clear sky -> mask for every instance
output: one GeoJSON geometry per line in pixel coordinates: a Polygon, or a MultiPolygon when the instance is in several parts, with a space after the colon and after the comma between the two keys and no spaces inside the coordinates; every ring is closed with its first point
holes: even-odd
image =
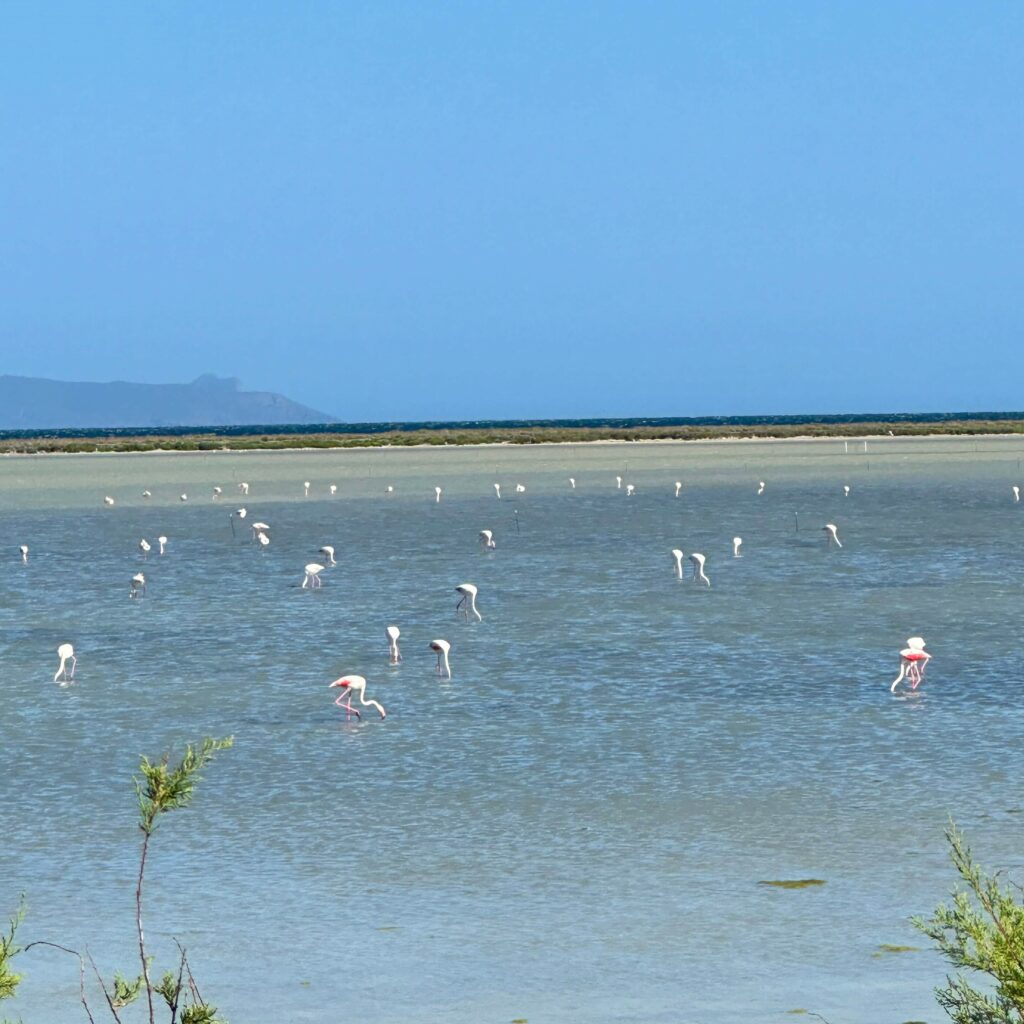
{"type": "Polygon", "coordinates": [[[349,420],[1024,409],[1024,259],[1024,5],[1016,1],[674,2],[424,2],[50,3],[33,0],[0,8],[0,372],[86,380],[184,381],[205,372],[241,377],[246,388],[275,390],[349,420]]]}

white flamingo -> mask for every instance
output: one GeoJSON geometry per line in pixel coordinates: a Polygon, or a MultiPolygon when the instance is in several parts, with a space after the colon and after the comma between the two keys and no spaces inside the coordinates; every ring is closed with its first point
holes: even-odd
{"type": "Polygon", "coordinates": [[[675,492],[674,496],[677,498],[679,497],[683,485],[681,481],[676,481],[674,487],[675,485],[675,492]]]}
{"type": "Polygon", "coordinates": [[[311,481],[304,481],[303,485],[304,491],[304,496],[308,497],[310,492],[311,485],[311,481]]]}
{"type": "Polygon", "coordinates": [[[319,553],[326,555],[328,560],[328,566],[336,566],[335,553],[334,547],[330,545],[324,545],[318,549],[319,553]]]}
{"type": "Polygon", "coordinates": [[[256,542],[260,545],[260,547],[265,549],[270,543],[270,538],[262,529],[256,533],[255,538],[256,542]]]}
{"type": "Polygon", "coordinates": [[[389,485],[385,487],[385,494],[389,495],[393,494],[394,490],[393,486],[389,485]]]}
{"type": "Polygon", "coordinates": [[[400,628],[394,625],[390,625],[386,627],[386,635],[388,643],[389,657],[389,663],[392,665],[398,665],[402,660],[399,648],[400,628]]]}
{"type": "Polygon", "coordinates": [[[468,621],[470,615],[474,615],[477,621],[482,621],[482,617],[477,608],[476,601],[478,590],[475,585],[468,583],[464,583],[455,587],[456,592],[461,595],[460,599],[456,606],[456,611],[462,611],[468,621]]]}
{"type": "Polygon", "coordinates": [[[743,543],[741,537],[737,536],[733,538],[733,547],[734,557],[737,558],[742,557],[740,549],[743,543]]]}
{"type": "Polygon", "coordinates": [[[675,564],[675,574],[680,581],[684,578],[684,569],[683,565],[684,553],[680,548],[670,550],[675,564]]]}
{"type": "Polygon", "coordinates": [[[188,501],[188,497],[187,493],[183,493],[179,496],[179,500],[182,502],[186,502],[188,501]]]}
{"type": "Polygon", "coordinates": [[[131,578],[130,585],[130,598],[135,598],[144,597],[146,593],[146,580],[144,574],[141,572],[136,574],[131,578]]]}
{"type": "Polygon", "coordinates": [[[163,535],[158,537],[159,555],[164,555],[166,546],[168,542],[167,536],[163,535]]]}
{"type": "Polygon", "coordinates": [[[444,674],[448,679],[452,678],[449,658],[449,654],[451,646],[449,642],[443,639],[435,639],[429,645],[430,649],[436,653],[437,657],[436,674],[440,675],[444,674]]]}
{"type": "Polygon", "coordinates": [[[1012,485],[1012,491],[1014,498],[1015,503],[1020,501],[1020,487],[1016,485],[1012,485]]]}
{"type": "Polygon", "coordinates": [[[494,483],[493,486],[498,500],[501,500],[501,490],[500,483],[494,483]]]}
{"type": "Polygon", "coordinates": [[[515,491],[518,495],[526,492],[526,487],[518,482],[515,486],[515,491]]]}
{"type": "Polygon", "coordinates": [[[77,659],[75,655],[73,646],[69,643],[63,643],[58,647],[57,651],[60,661],[58,669],[54,677],[54,683],[60,680],[69,681],[73,680],[75,670],[77,663],[77,659]],[[70,672],[67,671],[67,665],[70,660],[71,666],[70,672]]]}
{"type": "Polygon", "coordinates": [[[826,546],[830,548],[834,545],[839,548],[843,546],[838,537],[836,524],[826,524],[822,529],[826,534],[826,546]]]}
{"type": "Polygon", "coordinates": [[[763,495],[765,488],[765,481],[759,481],[757,493],[759,495],[763,495]]]}
{"type": "Polygon", "coordinates": [[[569,484],[570,482],[571,489],[576,489],[576,481],[574,477],[570,477],[569,480],[569,484]]]}
{"type": "Polygon", "coordinates": [[[244,495],[248,495],[250,487],[249,483],[243,481],[238,484],[238,489],[240,493],[244,495]]]}
{"type": "Polygon", "coordinates": [[[438,504],[440,502],[442,493],[442,488],[439,486],[435,486],[434,490],[435,492],[435,500],[438,504]]]}
{"type": "Polygon", "coordinates": [[[214,486],[213,489],[212,498],[214,501],[219,500],[223,492],[221,486],[214,486]]]}
{"type": "Polygon", "coordinates": [[[702,554],[698,553],[694,553],[689,556],[690,560],[694,567],[694,582],[698,584],[702,582],[710,589],[711,583],[705,572],[705,568],[706,557],[702,554]]]}
{"type": "Polygon", "coordinates": [[[144,557],[148,555],[151,550],[151,546],[146,539],[142,539],[139,543],[139,547],[144,557]]]}
{"type": "Polygon", "coordinates": [[[247,509],[244,507],[240,507],[229,515],[229,520],[231,527],[233,536],[236,536],[235,523],[235,519],[244,520],[247,516],[247,509]]]}
{"type": "Polygon", "coordinates": [[[490,550],[495,549],[496,545],[492,530],[486,529],[479,532],[479,539],[484,548],[490,550]]]}
{"type": "Polygon", "coordinates": [[[152,496],[150,491],[147,489],[142,492],[142,497],[146,499],[150,498],[152,496]]]}
{"type": "Polygon", "coordinates": [[[262,522],[256,522],[251,525],[252,539],[255,543],[261,534],[268,536],[268,543],[269,541],[268,531],[270,530],[269,524],[262,522]]]}
{"type": "Polygon", "coordinates": [[[635,486],[631,484],[627,484],[626,489],[626,496],[632,496],[635,492],[635,486]]]}
{"type": "Polygon", "coordinates": [[[849,485],[844,485],[843,488],[844,497],[848,497],[851,489],[849,485]]]}
{"type": "Polygon", "coordinates": [[[104,504],[108,506],[113,506],[115,503],[115,499],[110,496],[105,496],[103,499],[104,504]]]}
{"type": "Polygon", "coordinates": [[[19,549],[23,563],[27,563],[29,554],[29,546],[22,544],[24,545],[20,545],[19,549]]]}
{"type": "Polygon", "coordinates": [[[622,483],[622,477],[617,475],[615,478],[616,480],[617,485],[617,489],[621,489],[622,483]]]}
{"type": "Polygon", "coordinates": [[[386,711],[379,702],[365,697],[366,681],[364,677],[356,675],[348,675],[340,678],[330,683],[329,688],[340,687],[343,691],[335,701],[335,705],[344,708],[347,714],[355,714],[357,718],[361,718],[360,712],[351,705],[351,696],[354,692],[363,706],[373,706],[378,712],[382,720],[386,717],[386,711]]]}
{"type": "Polygon", "coordinates": [[[324,570],[324,566],[317,563],[310,563],[305,566],[305,574],[302,585],[302,588],[318,589],[323,585],[319,574],[324,570]]]}
{"type": "Polygon", "coordinates": [[[329,492],[331,496],[336,495],[337,491],[337,485],[331,484],[329,487],[329,492]]]}

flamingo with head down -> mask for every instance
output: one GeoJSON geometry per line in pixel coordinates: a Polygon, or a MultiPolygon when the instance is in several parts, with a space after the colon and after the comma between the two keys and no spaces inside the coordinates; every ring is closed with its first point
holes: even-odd
{"type": "Polygon", "coordinates": [[[380,703],[365,697],[366,679],[358,675],[348,675],[340,678],[330,683],[329,688],[341,688],[342,692],[335,701],[335,705],[345,709],[347,715],[355,714],[357,718],[361,718],[361,713],[351,703],[352,693],[357,696],[361,705],[375,707],[383,721],[386,716],[386,711],[380,703]]]}

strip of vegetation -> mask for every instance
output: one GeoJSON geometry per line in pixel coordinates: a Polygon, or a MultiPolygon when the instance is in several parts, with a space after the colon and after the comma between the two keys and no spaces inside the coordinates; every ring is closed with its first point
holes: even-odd
{"type": "Polygon", "coordinates": [[[264,433],[242,434],[201,433],[133,434],[122,431],[100,432],[90,435],[34,432],[31,436],[0,435],[0,454],[178,451],[264,450],[358,448],[379,446],[402,447],[422,445],[455,446],[486,444],[520,445],[604,441],[694,440],[896,436],[1024,434],[1024,419],[904,420],[864,421],[793,422],[659,426],[597,427],[538,426],[509,428],[493,427],[446,429],[391,430],[382,432],[264,433]]]}

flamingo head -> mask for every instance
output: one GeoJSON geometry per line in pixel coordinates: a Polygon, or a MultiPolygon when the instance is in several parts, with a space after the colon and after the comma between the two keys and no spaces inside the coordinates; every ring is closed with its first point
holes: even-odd
{"type": "Polygon", "coordinates": [[[329,688],[341,687],[346,689],[350,687],[350,683],[343,679],[339,679],[334,681],[329,684],[329,688]]]}

